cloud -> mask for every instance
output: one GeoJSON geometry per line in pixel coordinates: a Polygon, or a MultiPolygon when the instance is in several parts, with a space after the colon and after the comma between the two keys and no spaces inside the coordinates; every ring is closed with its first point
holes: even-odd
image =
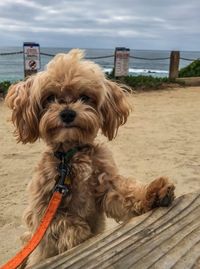
{"type": "Polygon", "coordinates": [[[154,0],[108,0],[105,2],[94,0],[62,0],[58,1],[46,0],[2,0],[0,3],[0,28],[2,45],[10,45],[14,40],[16,45],[21,45],[23,41],[33,40],[41,43],[42,46],[60,46],[83,47],[83,43],[85,47],[109,47],[116,46],[123,44],[132,48],[151,49],[172,49],[176,48],[183,49],[198,49],[198,44],[200,40],[200,31],[199,27],[200,19],[198,12],[200,9],[200,0],[194,0],[189,1],[171,0],[166,1],[154,0]]]}

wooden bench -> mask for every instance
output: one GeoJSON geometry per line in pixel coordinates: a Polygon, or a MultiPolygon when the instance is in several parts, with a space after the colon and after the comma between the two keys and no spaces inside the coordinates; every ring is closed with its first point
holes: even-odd
{"type": "Polygon", "coordinates": [[[176,269],[195,269],[200,268],[200,191],[198,192],[182,196],[176,199],[171,207],[167,208],[159,208],[145,214],[136,218],[131,219],[128,223],[118,226],[114,229],[92,238],[80,245],[62,254],[46,260],[40,264],[33,267],[35,269],[62,269],[66,268],[75,269],[92,269],[96,268],[100,269],[109,268],[124,269],[128,268],[141,269],[153,268],[158,269],[167,269],[171,268],[176,269]]]}

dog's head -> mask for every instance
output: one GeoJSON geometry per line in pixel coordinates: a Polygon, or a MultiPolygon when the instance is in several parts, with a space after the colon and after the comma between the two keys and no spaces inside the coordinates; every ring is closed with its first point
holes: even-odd
{"type": "Polygon", "coordinates": [[[40,137],[45,140],[48,144],[53,144],[69,142],[84,143],[91,143],[96,136],[99,128],[110,141],[116,136],[119,126],[125,123],[129,114],[129,106],[122,88],[115,83],[106,79],[101,69],[97,64],[83,59],[83,51],[75,49],[66,54],[59,54],[50,61],[45,71],[40,72],[33,76],[29,77],[26,81],[20,82],[11,86],[6,97],[6,104],[13,110],[12,115],[12,120],[16,128],[15,133],[18,141],[25,143],[35,141],[40,137]]]}

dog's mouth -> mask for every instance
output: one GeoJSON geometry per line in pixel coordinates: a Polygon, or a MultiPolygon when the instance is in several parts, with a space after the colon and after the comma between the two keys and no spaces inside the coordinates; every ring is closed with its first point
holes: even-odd
{"type": "Polygon", "coordinates": [[[63,125],[59,125],[54,127],[50,129],[50,131],[54,131],[55,132],[60,130],[69,129],[69,130],[72,129],[78,129],[82,130],[84,128],[79,127],[81,126],[75,125],[61,124],[63,125]]]}
{"type": "Polygon", "coordinates": [[[60,128],[65,129],[76,129],[83,130],[84,128],[83,127],[76,124],[69,124],[63,123],[60,127],[60,128]]]}
{"type": "Polygon", "coordinates": [[[79,129],[83,129],[79,127],[81,126],[75,125],[65,125],[62,127],[60,128],[71,129],[75,129],[73,128],[79,129]]]}

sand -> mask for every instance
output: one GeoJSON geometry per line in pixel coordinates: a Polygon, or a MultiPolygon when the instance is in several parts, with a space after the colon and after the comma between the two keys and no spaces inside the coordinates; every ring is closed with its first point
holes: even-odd
{"type": "MultiPolygon", "coordinates": [[[[134,111],[129,118],[127,124],[120,129],[117,138],[108,144],[114,155],[121,174],[134,177],[144,182],[149,181],[161,175],[165,175],[173,179],[176,185],[176,196],[200,189],[200,87],[188,87],[159,91],[145,92],[137,94],[133,94],[130,98],[130,102],[134,107],[134,111]]],[[[21,219],[22,213],[26,205],[26,185],[31,179],[36,164],[44,147],[43,142],[38,142],[32,145],[26,145],[16,144],[15,140],[12,135],[13,128],[7,120],[10,112],[1,101],[0,106],[0,216],[0,265],[8,259],[20,248],[19,236],[23,233],[24,228],[21,223],[21,219]]],[[[99,139],[106,141],[103,137],[99,139]]]]}

